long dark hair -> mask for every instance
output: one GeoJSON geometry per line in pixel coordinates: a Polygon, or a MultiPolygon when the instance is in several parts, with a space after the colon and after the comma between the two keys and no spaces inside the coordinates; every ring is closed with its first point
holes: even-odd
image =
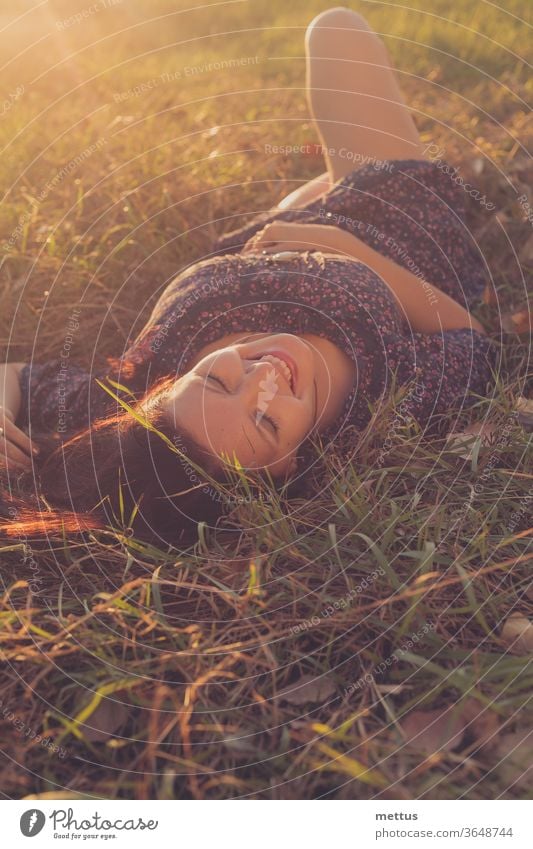
{"type": "Polygon", "coordinates": [[[187,543],[196,536],[198,521],[214,525],[227,506],[222,483],[228,481],[228,474],[221,461],[196,443],[190,433],[170,427],[158,402],[176,378],[167,378],[157,383],[129,410],[117,404],[88,428],[62,442],[49,436],[34,440],[41,450],[32,472],[21,475],[15,483],[4,483],[1,501],[4,520],[0,523],[0,534],[9,537],[33,537],[118,527],[128,528],[134,535],[158,543],[187,543]],[[141,403],[144,418],[135,414],[141,403]]]}

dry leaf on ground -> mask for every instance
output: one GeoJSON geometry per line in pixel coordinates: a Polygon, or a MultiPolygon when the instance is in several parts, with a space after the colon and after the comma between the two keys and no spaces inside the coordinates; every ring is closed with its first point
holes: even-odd
{"type": "Polygon", "coordinates": [[[487,447],[493,445],[497,439],[498,435],[498,428],[496,424],[481,421],[472,423],[460,431],[449,433],[447,437],[448,449],[452,451],[458,456],[466,460],[470,460],[472,456],[472,449],[479,438],[483,447],[487,447]]]}
{"type": "Polygon", "coordinates": [[[468,698],[461,705],[453,704],[446,708],[428,711],[414,711],[406,716],[400,723],[407,745],[426,754],[432,754],[440,750],[449,751],[458,748],[467,733],[468,739],[482,744],[493,738],[498,728],[498,718],[494,712],[484,708],[476,698],[468,698]]]}
{"type": "Polygon", "coordinates": [[[427,754],[432,754],[438,750],[450,751],[459,745],[463,737],[466,725],[466,721],[454,706],[430,711],[414,711],[405,717],[400,724],[406,743],[411,747],[427,754]]]}
{"type": "Polygon", "coordinates": [[[522,396],[518,396],[515,407],[518,414],[518,421],[525,427],[529,427],[533,425],[533,399],[528,399],[522,396]]]}
{"type": "Polygon", "coordinates": [[[310,703],[318,704],[329,700],[337,693],[338,689],[332,678],[326,675],[315,677],[310,675],[303,676],[278,694],[277,698],[294,705],[302,705],[310,703]]]}
{"type": "Polygon", "coordinates": [[[533,625],[525,616],[515,613],[510,615],[504,624],[500,635],[502,640],[511,652],[518,654],[526,654],[533,651],[533,625]]]}
{"type": "Polygon", "coordinates": [[[524,334],[530,332],[532,320],[529,309],[525,309],[510,313],[502,313],[501,318],[501,327],[508,333],[524,334]]]}
{"type": "Polygon", "coordinates": [[[79,729],[83,734],[85,739],[91,742],[106,742],[112,734],[126,722],[129,712],[126,706],[116,701],[105,698],[99,704],[88,719],[86,723],[79,723],[79,729]]]}
{"type": "Polygon", "coordinates": [[[527,783],[531,784],[533,776],[533,760],[532,756],[533,744],[533,730],[524,729],[517,732],[501,735],[496,750],[496,755],[501,760],[497,768],[500,775],[509,787],[513,785],[519,785],[523,786],[527,783]]]}

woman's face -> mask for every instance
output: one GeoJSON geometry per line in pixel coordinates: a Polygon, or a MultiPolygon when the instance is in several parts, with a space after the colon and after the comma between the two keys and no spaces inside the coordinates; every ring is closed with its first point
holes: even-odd
{"type": "Polygon", "coordinates": [[[291,334],[273,334],[227,346],[206,355],[189,371],[177,380],[163,403],[172,425],[186,429],[198,443],[217,456],[236,457],[244,468],[267,468],[273,477],[290,474],[295,469],[297,448],[316,425],[317,396],[315,352],[305,341],[291,334]]]}

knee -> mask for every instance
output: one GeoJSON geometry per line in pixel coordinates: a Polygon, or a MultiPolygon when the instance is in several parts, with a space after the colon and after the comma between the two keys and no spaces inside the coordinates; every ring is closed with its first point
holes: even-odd
{"type": "Polygon", "coordinates": [[[309,24],[306,31],[306,42],[309,44],[324,36],[334,39],[339,35],[338,30],[345,30],[349,29],[370,32],[372,31],[367,21],[362,15],[347,8],[339,6],[327,10],[318,14],[309,24]]]}

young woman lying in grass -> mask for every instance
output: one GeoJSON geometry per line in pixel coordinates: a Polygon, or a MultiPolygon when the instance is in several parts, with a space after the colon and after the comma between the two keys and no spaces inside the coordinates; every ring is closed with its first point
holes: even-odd
{"type": "Polygon", "coordinates": [[[3,533],[12,536],[128,524],[137,535],[175,543],[199,521],[214,522],[224,508],[211,483],[224,480],[236,460],[251,477],[267,472],[275,482],[297,481],[312,456],[307,449],[316,435],[328,452],[347,425],[361,432],[397,389],[403,388],[402,415],[426,429],[445,424],[476,396],[485,394],[495,359],[483,328],[468,310],[485,285],[485,266],[464,221],[464,191],[426,157],[383,44],[361,16],[341,7],[316,16],[306,32],[308,99],[325,152],[327,172],[289,195],[278,206],[221,239],[210,257],[188,268],[167,286],[139,338],[101,379],[57,360],[42,365],[14,363],[4,366],[1,382],[1,448],[12,491],[5,500],[3,533]],[[366,163],[353,171],[354,161],[366,163]]]}

